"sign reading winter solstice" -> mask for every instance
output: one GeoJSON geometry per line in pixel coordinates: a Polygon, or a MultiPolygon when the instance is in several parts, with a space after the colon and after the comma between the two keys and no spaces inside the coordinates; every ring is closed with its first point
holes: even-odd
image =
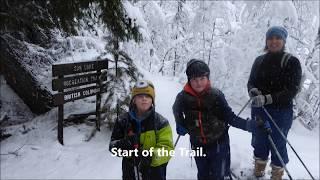
{"type": "Polygon", "coordinates": [[[74,63],[62,64],[54,64],[52,67],[52,71],[53,77],[57,77],[52,80],[52,91],[58,91],[58,93],[53,95],[53,104],[58,107],[58,139],[61,144],[63,144],[63,122],[64,118],[63,111],[63,104],[72,101],[84,98],[91,96],[96,95],[96,126],[99,131],[100,127],[100,113],[101,95],[104,84],[103,83],[107,80],[106,75],[101,72],[108,68],[108,58],[103,60],[91,61],[74,63]]]}

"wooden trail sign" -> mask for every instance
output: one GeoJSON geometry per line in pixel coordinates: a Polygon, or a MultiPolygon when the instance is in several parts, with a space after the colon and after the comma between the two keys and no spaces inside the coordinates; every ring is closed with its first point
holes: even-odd
{"type": "Polygon", "coordinates": [[[52,73],[53,77],[58,77],[52,80],[52,91],[58,91],[58,93],[53,95],[53,104],[58,107],[58,140],[63,146],[63,132],[64,110],[64,104],[68,102],[80,99],[87,97],[96,95],[96,129],[100,131],[101,99],[101,95],[103,87],[103,82],[107,81],[107,77],[105,73],[102,74],[102,70],[108,69],[108,65],[109,59],[102,60],[92,61],[73,63],[63,64],[54,64],[52,67],[52,73]],[[71,88],[73,90],[67,90],[71,88]]]}

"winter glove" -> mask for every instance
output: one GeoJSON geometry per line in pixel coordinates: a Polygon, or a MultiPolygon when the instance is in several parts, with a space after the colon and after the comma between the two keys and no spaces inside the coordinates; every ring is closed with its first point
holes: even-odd
{"type": "Polygon", "coordinates": [[[138,167],[140,171],[140,172],[144,173],[149,169],[151,164],[152,158],[151,156],[145,156],[147,157],[141,156],[140,157],[140,161],[138,165],[138,167]]]}
{"type": "Polygon", "coordinates": [[[187,129],[180,125],[181,124],[176,124],[176,130],[177,134],[178,134],[182,136],[183,136],[188,133],[187,129]]]}
{"type": "Polygon", "coordinates": [[[113,141],[110,144],[109,150],[110,149],[115,148],[125,150],[130,150],[135,149],[138,144],[137,143],[138,139],[136,135],[131,135],[129,136],[128,136],[122,139],[113,141]]]}
{"type": "Polygon", "coordinates": [[[252,132],[253,128],[252,127],[253,122],[252,119],[248,118],[247,117],[246,125],[246,129],[248,132],[252,132]]]}
{"type": "Polygon", "coordinates": [[[119,140],[115,140],[111,142],[110,143],[109,150],[111,151],[112,148],[115,148],[124,150],[128,150],[133,149],[133,147],[131,143],[127,138],[124,138],[119,140]]]}
{"type": "Polygon", "coordinates": [[[132,145],[134,149],[139,149],[139,145],[140,145],[138,136],[136,134],[132,134],[127,137],[131,143],[131,145],[132,145]]]}
{"type": "Polygon", "coordinates": [[[272,104],[272,98],[270,94],[266,95],[259,95],[252,98],[252,107],[261,107],[268,104],[272,104]]]}
{"type": "Polygon", "coordinates": [[[249,93],[250,98],[257,96],[262,94],[260,90],[257,88],[253,88],[251,89],[250,89],[248,93],[249,93]]]}
{"type": "Polygon", "coordinates": [[[258,117],[257,118],[257,127],[264,130],[266,132],[271,133],[271,128],[270,124],[268,120],[263,121],[262,118],[258,117]]]}

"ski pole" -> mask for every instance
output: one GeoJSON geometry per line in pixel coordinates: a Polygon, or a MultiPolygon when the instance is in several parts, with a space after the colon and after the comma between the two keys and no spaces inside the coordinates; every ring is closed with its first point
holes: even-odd
{"type": "Polygon", "coordinates": [[[240,180],[241,180],[240,177],[237,176],[234,172],[230,170],[231,174],[231,177],[232,175],[235,179],[240,180]]]}
{"type": "Polygon", "coordinates": [[[312,175],[311,173],[306,166],[302,160],[293,147],[283,133],[280,129],[278,125],[275,122],[272,117],[265,108],[263,105],[262,108],[271,121],[279,132],[283,138],[289,145],[290,147],[298,158],[308,173],[313,180],[315,180],[315,179],[312,175]]]}
{"type": "Polygon", "coordinates": [[[242,108],[237,115],[238,116],[241,114],[244,109],[245,109],[252,99],[251,97],[242,108]]]}
{"type": "Polygon", "coordinates": [[[177,139],[176,140],[174,146],[174,150],[179,140],[181,135],[178,135],[177,139]]]}
{"type": "MultiPolygon", "coordinates": [[[[252,99],[251,97],[241,109],[237,115],[238,117],[240,115],[250,102],[252,99]]],[[[229,124],[228,126],[230,126],[229,124]]]]}
{"type": "Polygon", "coordinates": [[[260,128],[263,128],[268,137],[268,139],[278,158],[279,159],[281,164],[284,168],[290,179],[291,180],[292,180],[292,179],[291,175],[286,167],[286,165],[283,160],[277,148],[276,147],[274,142],[271,136],[272,131],[270,125],[268,125],[270,127],[264,127],[263,124],[267,122],[269,124],[269,123],[266,119],[266,122],[265,122],[259,117],[258,116],[257,123],[260,124],[260,128]]]}
{"type": "MultiPolygon", "coordinates": [[[[139,160],[137,159],[138,157],[134,155],[133,157],[134,169],[135,180],[141,180],[142,178],[140,176],[139,167],[138,167],[139,165],[138,164],[139,160]]],[[[133,138],[133,148],[136,149],[134,150],[139,149],[139,141],[137,135],[134,134],[132,129],[130,129],[128,133],[128,136],[133,138]]]]}
{"type": "MultiPolygon", "coordinates": [[[[238,117],[248,105],[252,99],[251,97],[241,109],[237,115],[238,117]]],[[[233,176],[238,180],[240,180],[239,176],[238,178],[237,176],[234,172],[230,170],[231,174],[231,176],[233,176]]]]}
{"type": "Polygon", "coordinates": [[[134,162],[134,166],[135,180],[140,180],[139,172],[138,167],[136,160],[136,157],[133,158],[134,162]]]}
{"type": "Polygon", "coordinates": [[[290,174],[282,158],[275,145],[273,140],[272,140],[271,136],[269,132],[267,132],[268,134],[268,138],[270,142],[270,144],[271,144],[273,148],[276,153],[277,156],[280,161],[286,172],[289,177],[290,180],[291,180],[293,179],[290,174]]]}

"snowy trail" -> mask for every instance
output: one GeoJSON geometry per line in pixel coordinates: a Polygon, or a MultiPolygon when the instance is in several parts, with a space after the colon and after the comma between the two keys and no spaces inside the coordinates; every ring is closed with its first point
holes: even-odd
{"type": "MultiPolygon", "coordinates": [[[[33,129],[25,134],[18,132],[12,137],[6,140],[1,142],[1,154],[5,154],[18,148],[23,146],[18,152],[19,156],[9,155],[1,155],[1,179],[23,178],[34,179],[61,179],[65,178],[70,179],[120,179],[122,174],[121,169],[121,158],[115,157],[111,157],[111,153],[107,150],[111,132],[105,127],[101,132],[97,132],[94,138],[88,142],[83,141],[86,135],[91,131],[92,127],[85,125],[72,126],[64,129],[65,146],[61,146],[56,139],[56,128],[57,111],[56,109],[37,117],[25,127],[33,129]]],[[[298,122],[295,122],[288,138],[315,177],[319,180],[319,133],[310,132],[302,128],[298,122]]],[[[175,131],[175,124],[172,112],[172,105],[178,92],[182,90],[183,85],[179,84],[176,79],[172,78],[148,74],[150,73],[140,70],[145,74],[145,78],[150,80],[154,83],[156,92],[156,111],[169,119],[174,136],[174,142],[177,137],[175,131]]],[[[231,143],[231,167],[238,175],[242,169],[243,174],[251,174],[252,165],[252,149],[250,143],[251,139],[251,135],[247,132],[231,127],[229,131],[231,143]]],[[[176,156],[172,158],[167,167],[167,179],[196,179],[196,166],[194,160],[176,153],[176,156]]],[[[288,168],[294,179],[309,179],[308,175],[289,147],[288,148],[290,161],[288,168]]],[[[183,148],[189,149],[189,135],[181,137],[176,149],[183,148]]],[[[231,101],[227,100],[237,114],[242,107],[238,105],[233,107],[231,101]]],[[[240,116],[245,118],[249,116],[249,107],[240,116]]],[[[268,167],[266,177],[270,178],[270,167],[268,167]]]]}
{"type": "MultiPolygon", "coordinates": [[[[156,93],[156,111],[168,119],[172,129],[173,133],[173,137],[174,143],[178,137],[175,131],[175,122],[174,117],[172,111],[172,106],[175,100],[177,94],[182,90],[183,86],[177,82],[174,78],[169,77],[165,77],[157,75],[151,75],[147,72],[144,72],[146,79],[150,79],[154,84],[156,93]]],[[[193,158],[192,167],[191,166],[191,159],[187,156],[180,156],[180,148],[190,149],[189,136],[187,135],[181,137],[177,145],[176,149],[176,155],[170,161],[167,167],[167,178],[170,179],[192,179],[196,178],[196,165],[193,158]]]]}

